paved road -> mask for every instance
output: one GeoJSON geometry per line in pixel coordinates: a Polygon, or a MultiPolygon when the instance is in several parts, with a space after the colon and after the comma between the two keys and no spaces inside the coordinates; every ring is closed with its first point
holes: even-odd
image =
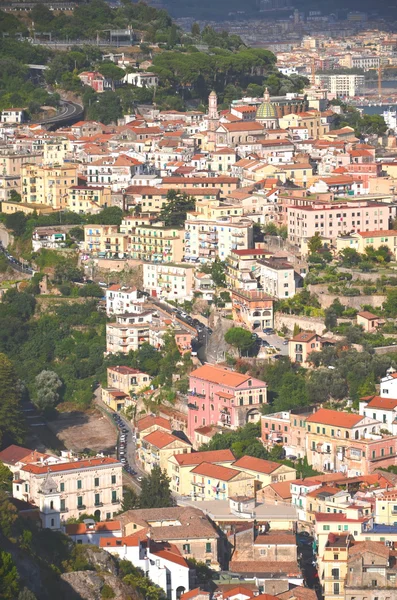
{"type": "Polygon", "coordinates": [[[275,347],[280,349],[280,351],[276,353],[281,355],[284,356],[288,356],[288,345],[283,345],[284,340],[286,339],[281,337],[276,334],[267,335],[262,332],[257,332],[259,337],[262,339],[266,340],[269,344],[274,346],[275,347]]]}
{"type": "Polygon", "coordinates": [[[61,109],[54,116],[38,122],[38,124],[54,125],[58,123],[62,123],[65,121],[75,118],[79,118],[83,113],[83,107],[77,103],[66,101],[60,101],[61,109]]]}
{"type": "Polygon", "coordinates": [[[27,263],[23,263],[13,256],[6,251],[1,242],[0,243],[0,250],[6,257],[8,262],[12,268],[22,273],[28,274],[32,277],[34,273],[33,269],[27,263]]]}

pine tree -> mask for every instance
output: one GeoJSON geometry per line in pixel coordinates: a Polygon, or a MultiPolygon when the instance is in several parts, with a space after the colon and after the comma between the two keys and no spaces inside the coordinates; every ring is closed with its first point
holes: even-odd
{"type": "Polygon", "coordinates": [[[0,353],[0,447],[4,447],[13,443],[22,443],[24,436],[24,428],[23,419],[20,407],[20,388],[15,370],[11,362],[6,355],[0,353]]]}
{"type": "Polygon", "coordinates": [[[169,507],[174,505],[174,501],[170,489],[170,480],[166,473],[161,470],[159,466],[155,466],[148,477],[144,478],[141,485],[140,506],[142,508],[156,508],[169,507]]]}

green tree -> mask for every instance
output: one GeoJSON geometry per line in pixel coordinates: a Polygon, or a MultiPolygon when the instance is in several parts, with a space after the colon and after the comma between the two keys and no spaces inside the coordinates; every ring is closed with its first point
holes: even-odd
{"type": "Polygon", "coordinates": [[[319,252],[322,249],[323,245],[320,234],[319,232],[316,232],[314,236],[313,236],[309,239],[308,244],[309,253],[311,254],[315,254],[319,252]]]}
{"type": "Polygon", "coordinates": [[[391,289],[387,291],[387,296],[386,300],[383,304],[383,309],[387,317],[396,317],[397,315],[397,288],[391,288],[391,289]]]}
{"type": "Polygon", "coordinates": [[[19,588],[19,579],[17,569],[10,554],[1,550],[0,555],[0,598],[3,600],[14,600],[17,596],[19,588]]]}
{"type": "Polygon", "coordinates": [[[195,21],[192,25],[191,30],[192,35],[195,37],[199,37],[200,35],[200,25],[196,22],[195,21]]]}
{"type": "Polygon", "coordinates": [[[325,326],[327,330],[331,330],[337,326],[337,315],[333,308],[329,306],[329,308],[325,310],[325,326]]]}
{"type": "Polygon", "coordinates": [[[36,397],[34,401],[39,410],[44,411],[55,407],[60,398],[59,391],[62,386],[62,382],[57,374],[53,371],[47,370],[43,370],[37,375],[35,380],[36,388],[36,397]]]}
{"type": "Polygon", "coordinates": [[[164,470],[163,472],[159,466],[154,466],[150,474],[142,480],[141,486],[140,503],[140,508],[160,508],[173,506],[174,502],[170,488],[170,479],[164,470]]]}
{"type": "Polygon", "coordinates": [[[5,224],[7,228],[13,231],[15,235],[19,237],[25,232],[27,219],[24,213],[20,211],[15,212],[6,216],[5,224]]]}
{"type": "Polygon", "coordinates": [[[273,222],[269,222],[262,227],[262,230],[264,234],[274,236],[278,235],[278,229],[277,225],[273,222]]]}
{"type": "Polygon", "coordinates": [[[231,327],[226,333],[224,337],[226,342],[234,347],[238,349],[239,353],[249,351],[254,345],[254,341],[250,332],[245,329],[241,327],[231,327]]]}
{"type": "Polygon", "coordinates": [[[107,207],[97,214],[90,217],[90,222],[94,224],[117,225],[118,227],[121,223],[123,216],[123,212],[120,208],[115,206],[110,206],[112,207],[107,207]]]}
{"type": "Polygon", "coordinates": [[[135,491],[132,487],[124,487],[123,491],[122,512],[126,512],[127,510],[131,510],[135,509],[139,507],[139,498],[135,491]]]}
{"type": "Polygon", "coordinates": [[[84,239],[84,229],[81,227],[76,226],[69,230],[69,236],[73,239],[77,241],[83,241],[84,239]]]}
{"type": "Polygon", "coordinates": [[[115,593],[111,586],[107,585],[109,584],[104,584],[101,590],[101,598],[104,599],[109,600],[115,597],[115,593]]]}
{"type": "Polygon", "coordinates": [[[37,598],[33,592],[26,587],[25,587],[19,592],[18,599],[16,600],[37,600],[37,598]]]}
{"type": "MultiPolygon", "coordinates": [[[[10,502],[8,494],[4,491],[0,491],[0,532],[6,537],[10,537],[12,533],[13,529],[18,517],[16,509],[14,505],[10,502]]],[[[1,572],[1,566],[0,568],[0,574],[1,572]]],[[[0,580],[1,582],[1,575],[0,580]]],[[[1,593],[0,596],[1,599],[1,593]]]]}
{"type": "Polygon", "coordinates": [[[12,202],[21,202],[21,194],[17,192],[17,191],[13,189],[10,193],[9,196],[9,200],[12,202]]]}
{"type": "Polygon", "coordinates": [[[186,219],[188,211],[194,210],[195,206],[195,201],[193,197],[190,197],[185,194],[175,190],[168,190],[167,195],[166,203],[161,210],[159,214],[159,220],[164,222],[165,226],[170,227],[182,227],[186,219]]]}
{"type": "Polygon", "coordinates": [[[212,280],[217,287],[225,287],[226,283],[226,275],[225,277],[226,269],[226,265],[225,261],[221,261],[217,256],[214,261],[211,263],[211,267],[210,271],[212,280]]]}
{"type": "Polygon", "coordinates": [[[1,462],[0,463],[0,491],[9,492],[13,491],[12,490],[12,485],[13,475],[9,468],[1,462]]]}
{"type": "Polygon", "coordinates": [[[344,248],[339,254],[341,261],[343,266],[348,267],[358,266],[362,259],[360,254],[355,249],[351,248],[344,248]]]}
{"type": "Polygon", "coordinates": [[[4,354],[0,354],[0,447],[6,446],[12,443],[22,443],[25,429],[19,403],[20,401],[20,388],[15,370],[10,360],[4,354]]]}
{"type": "Polygon", "coordinates": [[[278,461],[283,459],[285,455],[284,447],[280,444],[274,444],[270,451],[269,456],[269,460],[271,460],[278,461]]]}
{"type": "Polygon", "coordinates": [[[107,91],[99,95],[97,101],[93,103],[88,107],[87,114],[88,119],[100,122],[104,124],[117,123],[117,119],[121,118],[123,114],[120,97],[111,91],[107,91]]]}

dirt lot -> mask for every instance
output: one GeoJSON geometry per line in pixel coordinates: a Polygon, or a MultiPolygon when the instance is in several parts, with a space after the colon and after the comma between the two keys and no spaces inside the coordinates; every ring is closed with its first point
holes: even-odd
{"type": "Polygon", "coordinates": [[[62,441],[65,447],[76,452],[80,452],[86,449],[110,454],[114,453],[117,440],[117,431],[111,422],[98,411],[93,409],[86,412],[79,412],[75,411],[71,412],[60,413],[56,420],[46,423],[52,432],[62,441]]]}

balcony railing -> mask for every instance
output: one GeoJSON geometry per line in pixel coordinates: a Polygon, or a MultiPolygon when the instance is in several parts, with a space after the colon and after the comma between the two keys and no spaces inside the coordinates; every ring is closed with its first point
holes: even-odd
{"type": "Polygon", "coordinates": [[[114,504],[118,504],[120,503],[120,499],[116,498],[118,499],[112,499],[111,503],[114,504]]]}
{"type": "Polygon", "coordinates": [[[83,505],[77,505],[77,509],[80,510],[84,510],[86,509],[86,505],[82,504],[83,505]]]}

